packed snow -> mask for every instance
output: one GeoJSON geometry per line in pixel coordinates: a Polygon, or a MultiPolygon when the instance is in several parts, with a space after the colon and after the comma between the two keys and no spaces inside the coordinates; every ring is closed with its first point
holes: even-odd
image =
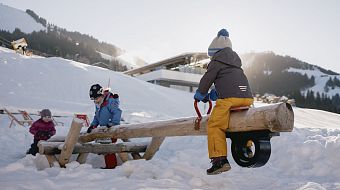
{"type": "MultiPolygon", "coordinates": [[[[153,159],[148,161],[140,160],[129,161],[112,170],[104,170],[99,168],[104,166],[103,156],[91,154],[86,163],[81,165],[74,161],[70,162],[65,168],[54,167],[50,168],[44,156],[40,155],[34,156],[24,154],[34,139],[28,131],[29,126],[23,127],[16,124],[9,129],[10,120],[7,115],[0,114],[0,181],[0,189],[111,189],[143,190],[148,189],[230,189],[298,189],[302,190],[313,189],[321,190],[326,189],[340,189],[340,115],[323,111],[298,108],[294,107],[295,117],[295,127],[292,133],[283,133],[278,137],[273,137],[271,158],[265,166],[258,168],[242,168],[233,161],[229,150],[228,157],[233,169],[228,172],[213,176],[206,176],[206,170],[210,165],[207,153],[207,146],[206,137],[167,137],[153,159]]],[[[57,122],[63,122],[65,126],[57,125],[57,135],[62,136],[67,134],[74,113],[85,113],[92,117],[94,109],[93,103],[88,96],[89,87],[95,83],[99,83],[106,87],[110,78],[110,89],[120,95],[121,106],[125,123],[136,123],[190,116],[196,115],[193,108],[193,94],[186,92],[154,85],[120,73],[59,58],[29,57],[17,54],[11,50],[0,48],[0,108],[4,107],[12,111],[23,109],[31,113],[35,113],[44,108],[50,108],[53,114],[64,117],[56,117],[57,122]]],[[[257,102],[254,106],[265,106],[257,102]]],[[[34,119],[38,119],[38,115],[32,115],[34,119]]]]}
{"type": "Polygon", "coordinates": [[[7,31],[12,32],[17,28],[19,28],[22,32],[26,33],[30,33],[34,31],[46,30],[45,29],[45,28],[42,24],[38,23],[29,15],[24,11],[10,7],[1,3],[0,4],[0,29],[3,30],[7,31]]]}

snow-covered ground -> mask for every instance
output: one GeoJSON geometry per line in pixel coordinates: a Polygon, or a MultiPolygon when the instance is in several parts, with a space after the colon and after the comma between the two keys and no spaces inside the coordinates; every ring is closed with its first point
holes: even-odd
{"type": "Polygon", "coordinates": [[[24,11],[10,7],[1,3],[0,4],[0,29],[12,32],[16,29],[14,28],[20,28],[21,31],[26,33],[30,33],[34,31],[46,30],[45,29],[45,27],[39,23],[38,23],[29,15],[24,11]]]}
{"type": "MultiPolygon", "coordinates": [[[[206,137],[176,137],[166,138],[160,149],[152,160],[147,161],[143,160],[129,161],[112,170],[106,170],[98,169],[104,164],[103,157],[99,155],[90,154],[86,164],[80,165],[73,161],[65,168],[47,167],[47,162],[43,156],[24,155],[33,140],[28,131],[28,127],[15,126],[8,128],[10,121],[6,115],[0,115],[0,189],[126,189],[130,190],[161,189],[296,189],[304,190],[311,189],[321,190],[326,189],[340,189],[340,115],[318,110],[294,108],[295,116],[295,130],[290,133],[281,133],[281,137],[272,137],[272,156],[265,166],[258,168],[241,168],[234,162],[229,151],[229,160],[232,166],[232,171],[214,176],[206,176],[206,170],[210,165],[207,155],[206,137]]],[[[192,98],[193,94],[185,92],[154,85],[119,73],[59,58],[28,57],[17,54],[8,49],[0,48],[0,108],[5,107],[13,111],[24,109],[30,112],[35,112],[43,108],[50,108],[54,114],[68,117],[55,118],[66,126],[57,126],[57,135],[66,135],[73,116],[76,112],[87,113],[92,117],[94,106],[88,96],[89,87],[96,82],[106,86],[110,78],[112,90],[120,95],[122,109],[125,122],[133,123],[175,118],[195,115],[192,105],[192,98]]]]}

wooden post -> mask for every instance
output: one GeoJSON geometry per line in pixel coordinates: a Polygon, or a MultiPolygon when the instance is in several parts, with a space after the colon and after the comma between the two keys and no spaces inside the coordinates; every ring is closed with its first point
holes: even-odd
{"type": "Polygon", "coordinates": [[[128,155],[128,153],[124,152],[120,153],[117,153],[122,162],[125,162],[129,160],[128,155]]]}
{"type": "Polygon", "coordinates": [[[69,163],[69,160],[73,151],[74,147],[77,142],[79,135],[81,129],[83,125],[83,120],[82,120],[75,118],[74,118],[72,122],[71,127],[69,131],[62,149],[61,152],[59,159],[59,163],[61,167],[65,167],[65,164],[69,163]]]}
{"type": "Polygon", "coordinates": [[[143,157],[141,156],[140,155],[138,152],[134,152],[132,153],[131,154],[132,158],[135,160],[141,159],[143,157]]]}
{"type": "MultiPolygon", "coordinates": [[[[177,136],[185,136],[206,135],[206,128],[208,117],[204,116],[201,122],[201,130],[194,130],[194,122],[197,117],[192,117],[169,120],[135,124],[121,125],[109,129],[105,128],[100,128],[94,129],[91,133],[81,134],[79,138],[79,142],[89,142],[99,138],[118,138],[122,139],[127,138],[154,137],[177,136]]],[[[294,122],[294,114],[291,105],[286,103],[272,105],[255,108],[251,108],[247,111],[235,112],[231,112],[229,127],[226,132],[241,132],[250,131],[267,130],[273,132],[289,132],[293,130],[294,122]]]]}
{"type": "Polygon", "coordinates": [[[149,146],[147,147],[146,151],[143,156],[142,158],[148,160],[152,159],[152,158],[159,149],[160,145],[161,145],[165,138],[166,137],[153,137],[151,142],[149,146]]]}
{"type": "Polygon", "coordinates": [[[55,162],[58,162],[56,156],[54,155],[45,155],[49,163],[50,167],[53,167],[55,162]]]}
{"type": "MultiPolygon", "coordinates": [[[[142,158],[140,154],[137,152],[132,152],[131,155],[134,160],[137,160],[142,158]]],[[[131,140],[129,139],[122,139],[123,142],[131,142],[131,140]]]]}
{"type": "Polygon", "coordinates": [[[77,162],[81,164],[82,164],[86,163],[86,159],[87,159],[89,153],[79,153],[78,157],[77,158],[77,162]]]}

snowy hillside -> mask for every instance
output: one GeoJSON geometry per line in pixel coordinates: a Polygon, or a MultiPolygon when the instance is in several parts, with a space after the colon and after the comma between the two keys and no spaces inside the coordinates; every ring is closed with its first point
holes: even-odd
{"type": "MultiPolygon", "coordinates": [[[[80,165],[72,161],[65,169],[56,167],[48,168],[47,162],[43,156],[24,155],[33,139],[28,131],[28,127],[15,126],[8,129],[10,121],[6,115],[0,115],[0,148],[2,152],[0,156],[0,189],[104,189],[125,189],[130,190],[141,189],[224,189],[228,190],[259,189],[305,189],[340,189],[340,120],[340,115],[317,110],[294,108],[295,116],[295,130],[291,133],[281,133],[281,137],[272,137],[272,152],[270,160],[265,166],[258,168],[241,168],[233,160],[229,151],[229,160],[232,166],[232,171],[214,176],[207,176],[205,171],[210,165],[207,155],[206,137],[172,137],[166,139],[153,159],[149,161],[141,160],[127,162],[113,170],[105,170],[99,169],[104,163],[102,155],[90,154],[86,164],[80,165]]],[[[57,126],[57,135],[65,135],[71,122],[73,113],[78,112],[88,113],[92,116],[94,106],[88,96],[89,87],[94,83],[100,83],[106,86],[110,77],[112,90],[120,95],[121,105],[125,122],[133,123],[181,117],[194,115],[192,94],[151,84],[122,74],[60,58],[27,57],[15,53],[9,49],[0,48],[0,108],[5,107],[11,110],[22,109],[33,112],[46,107],[51,109],[54,114],[64,115],[69,117],[56,118],[66,126],[57,126]]],[[[258,102],[255,106],[262,106],[258,102]]]]}
{"type": "Polygon", "coordinates": [[[126,66],[128,70],[141,67],[146,65],[147,63],[138,57],[129,53],[125,52],[122,54],[116,57],[111,56],[101,52],[98,52],[102,57],[103,58],[110,61],[115,60],[116,60],[123,65],[125,65],[126,66]]]}
{"type": "Polygon", "coordinates": [[[296,58],[285,55],[278,55],[272,52],[265,52],[257,53],[254,52],[241,55],[243,67],[242,67],[247,75],[251,86],[254,93],[264,94],[267,93],[271,93],[279,96],[284,95],[288,96],[297,91],[301,92],[302,95],[306,95],[308,91],[313,91],[315,97],[318,92],[321,97],[322,93],[332,99],[336,94],[340,94],[340,74],[309,63],[304,62],[296,58]],[[287,83],[290,85],[276,85],[279,83],[287,83]]]}
{"type": "Polygon", "coordinates": [[[29,15],[24,11],[10,7],[6,5],[0,3],[0,30],[4,30],[7,31],[12,32],[16,29],[14,28],[19,28],[22,32],[26,33],[30,33],[34,31],[36,31],[45,30],[44,26],[39,23],[38,23],[29,15]]]}
{"type": "Polygon", "coordinates": [[[333,78],[336,77],[339,79],[340,79],[340,75],[329,75],[325,73],[324,73],[317,68],[314,68],[314,70],[307,70],[292,68],[290,68],[286,71],[289,72],[301,73],[302,75],[307,74],[307,75],[310,79],[313,75],[315,79],[315,85],[311,87],[304,90],[304,91],[302,92],[307,93],[308,90],[311,90],[315,92],[315,93],[319,92],[320,94],[324,93],[331,97],[337,95],[335,94],[339,94],[340,96],[340,87],[336,86],[335,87],[334,89],[329,89],[329,91],[327,92],[325,92],[325,87],[328,80],[333,78]]]}
{"type": "Polygon", "coordinates": [[[155,85],[115,72],[105,69],[84,64],[60,58],[24,57],[8,49],[0,48],[0,86],[3,90],[0,91],[0,104],[4,106],[32,108],[42,108],[47,105],[59,112],[79,112],[92,113],[93,109],[93,103],[89,98],[88,91],[90,86],[95,83],[99,83],[106,87],[110,79],[112,91],[120,95],[121,105],[124,111],[123,117],[127,119],[133,115],[137,115],[142,113],[148,117],[156,118],[161,117],[158,119],[192,115],[194,112],[188,112],[192,106],[192,95],[186,92],[178,91],[155,85]],[[159,107],[165,100],[170,105],[166,107],[159,107]]]}

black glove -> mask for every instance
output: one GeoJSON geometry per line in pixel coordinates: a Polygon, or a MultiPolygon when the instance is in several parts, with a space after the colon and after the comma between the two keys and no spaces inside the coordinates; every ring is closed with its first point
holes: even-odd
{"type": "Polygon", "coordinates": [[[36,134],[37,137],[43,139],[50,138],[52,136],[50,132],[46,131],[38,131],[36,134]]]}
{"type": "Polygon", "coordinates": [[[206,95],[202,101],[203,103],[207,103],[210,99],[208,94],[207,97],[206,95]]]}
{"type": "Polygon", "coordinates": [[[87,129],[87,133],[91,133],[92,130],[98,127],[96,126],[91,126],[87,129]]]}
{"type": "Polygon", "coordinates": [[[113,123],[108,123],[107,126],[107,128],[111,128],[113,125],[113,123]]]}
{"type": "Polygon", "coordinates": [[[47,131],[38,131],[37,134],[41,136],[49,136],[49,132],[47,131]]]}

